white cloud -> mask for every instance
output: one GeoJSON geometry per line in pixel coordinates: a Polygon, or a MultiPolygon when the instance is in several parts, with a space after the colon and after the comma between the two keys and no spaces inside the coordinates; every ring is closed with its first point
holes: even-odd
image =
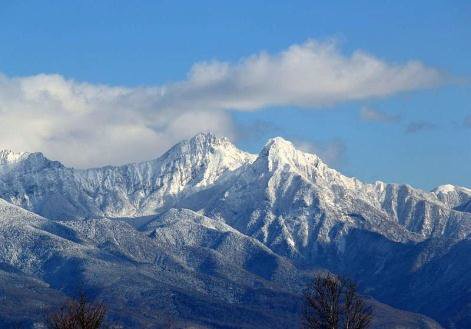
{"type": "Polygon", "coordinates": [[[165,108],[169,106],[187,109],[203,107],[213,109],[255,110],[265,107],[287,105],[303,107],[313,107],[332,104],[337,102],[385,96],[400,92],[430,87],[439,83],[442,79],[441,73],[416,61],[411,61],[401,65],[388,64],[362,51],[357,51],[348,57],[341,53],[335,43],[319,43],[311,40],[301,45],[294,45],[279,54],[273,55],[262,53],[247,58],[235,64],[217,62],[201,63],[194,65],[186,80],[163,89],[157,104],[165,108]]]}
{"type": "Polygon", "coordinates": [[[67,164],[82,167],[142,160],[159,155],[179,140],[190,137],[203,130],[211,130],[218,134],[233,137],[235,131],[229,113],[222,111],[186,111],[173,113],[160,111],[151,104],[156,97],[146,89],[130,89],[77,83],[57,75],[39,75],[31,77],[11,79],[0,75],[0,149],[5,148],[24,151],[42,151],[49,157],[63,161],[67,164]]]}
{"type": "Polygon", "coordinates": [[[13,78],[0,75],[0,147],[18,150],[43,151],[49,157],[63,161],[67,164],[82,167],[141,160],[156,156],[176,142],[203,130],[211,130],[218,134],[232,137],[236,136],[237,128],[231,119],[230,110],[252,111],[271,106],[290,106],[312,108],[345,101],[387,96],[399,92],[431,87],[441,82],[442,74],[415,61],[399,65],[387,63],[360,51],[347,55],[342,54],[334,43],[321,43],[309,41],[300,45],[294,45],[279,54],[260,53],[235,63],[212,62],[195,64],[184,81],[155,87],[128,88],[82,83],[66,79],[59,75],[38,75],[29,77],[13,78]]]}

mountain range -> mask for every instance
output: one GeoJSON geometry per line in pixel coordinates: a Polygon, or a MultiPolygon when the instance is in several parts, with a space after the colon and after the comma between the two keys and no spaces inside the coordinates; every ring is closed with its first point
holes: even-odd
{"type": "Polygon", "coordinates": [[[238,149],[227,138],[218,138],[210,133],[202,133],[173,147],[159,158],[145,162],[83,170],[70,168],[39,153],[18,153],[6,150],[0,152],[0,267],[0,325],[40,326],[44,309],[58,305],[80,287],[109,305],[109,319],[127,328],[164,327],[169,321],[181,327],[222,328],[297,328],[302,290],[316,272],[325,271],[346,276],[354,280],[376,310],[374,327],[379,328],[471,328],[471,189],[450,185],[440,186],[429,192],[408,186],[381,182],[367,183],[348,177],[329,167],[317,156],[297,150],[292,143],[279,137],[269,140],[257,156],[238,149]]]}

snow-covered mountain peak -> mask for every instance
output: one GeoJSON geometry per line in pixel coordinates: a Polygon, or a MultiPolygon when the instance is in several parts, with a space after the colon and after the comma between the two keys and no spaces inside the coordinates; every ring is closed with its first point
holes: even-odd
{"type": "Polygon", "coordinates": [[[0,153],[0,173],[4,174],[16,168],[17,168],[23,171],[33,172],[47,168],[63,168],[63,166],[60,162],[48,160],[42,153],[38,152],[31,153],[27,152],[15,152],[8,150],[2,150],[0,153]]]}
{"type": "Polygon", "coordinates": [[[189,143],[206,145],[215,144],[218,139],[215,134],[214,134],[211,132],[202,132],[195,135],[195,136],[188,140],[189,143]]]}
{"type": "Polygon", "coordinates": [[[234,164],[235,168],[249,161],[253,161],[256,156],[240,150],[232,144],[228,138],[218,138],[212,133],[206,132],[204,133],[199,133],[192,138],[181,142],[177,144],[161,157],[161,159],[172,159],[184,157],[189,158],[203,158],[210,157],[215,155],[229,159],[229,162],[240,161],[240,165],[234,164]]]}
{"type": "Polygon", "coordinates": [[[302,152],[302,151],[296,149],[293,143],[280,137],[276,137],[269,140],[259,154],[259,161],[266,162],[269,171],[273,171],[287,167],[292,170],[304,172],[309,168],[310,169],[323,165],[322,161],[316,155],[302,152]]]}
{"type": "Polygon", "coordinates": [[[287,149],[294,148],[294,147],[293,143],[283,138],[284,137],[276,136],[278,137],[271,138],[268,140],[265,146],[266,147],[270,147],[274,146],[279,148],[283,148],[287,149]]]}
{"type": "Polygon", "coordinates": [[[455,186],[451,184],[447,184],[439,186],[434,189],[433,188],[433,192],[438,193],[448,193],[455,190],[455,186]]]}
{"type": "Polygon", "coordinates": [[[432,190],[435,194],[447,194],[451,193],[460,192],[471,194],[471,189],[450,184],[447,184],[439,186],[432,190]]]}
{"type": "Polygon", "coordinates": [[[277,137],[269,140],[261,152],[257,161],[263,163],[263,168],[267,168],[269,172],[283,171],[287,174],[291,174],[298,175],[302,177],[318,188],[331,190],[341,188],[350,191],[354,193],[358,193],[364,188],[364,184],[357,179],[348,177],[343,175],[339,172],[325,164],[317,155],[297,150],[294,144],[280,137],[277,137]]]}
{"type": "Polygon", "coordinates": [[[192,138],[176,145],[161,157],[158,160],[164,168],[169,168],[171,172],[185,173],[183,178],[181,176],[179,181],[189,183],[191,179],[196,186],[206,186],[211,184],[223,174],[228,171],[233,171],[246,164],[253,162],[256,156],[240,150],[226,138],[217,138],[213,133],[200,133],[192,138]]]}
{"type": "Polygon", "coordinates": [[[454,208],[458,210],[470,212],[471,210],[471,189],[449,184],[445,184],[447,185],[442,185],[432,190],[432,193],[436,195],[437,198],[451,208],[454,208]]]}
{"type": "Polygon", "coordinates": [[[199,153],[212,153],[216,149],[221,149],[225,148],[229,151],[237,150],[237,153],[246,153],[240,150],[239,150],[231,143],[229,139],[225,137],[219,138],[214,134],[210,132],[202,132],[187,140],[180,142],[170,149],[170,151],[182,152],[199,153]]]}
{"type": "Polygon", "coordinates": [[[15,152],[11,150],[5,150],[0,150],[0,165],[11,164],[16,163],[22,160],[27,157],[30,154],[26,152],[15,152]]]}
{"type": "Polygon", "coordinates": [[[288,157],[293,155],[298,151],[295,147],[293,143],[281,137],[275,137],[270,139],[269,139],[265,145],[262,151],[262,154],[266,154],[267,155],[271,154],[282,155],[288,157]]]}

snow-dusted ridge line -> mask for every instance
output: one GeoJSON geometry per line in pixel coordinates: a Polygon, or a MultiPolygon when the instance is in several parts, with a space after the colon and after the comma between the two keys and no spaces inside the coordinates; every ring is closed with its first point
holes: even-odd
{"type": "Polygon", "coordinates": [[[421,241],[428,238],[445,235],[460,240],[470,232],[468,204],[471,197],[467,189],[443,187],[429,193],[408,185],[388,184],[382,182],[364,183],[357,179],[348,177],[329,167],[317,156],[297,150],[293,144],[280,137],[270,139],[257,156],[240,150],[226,138],[218,138],[210,133],[201,133],[190,139],[177,144],[159,158],[150,161],[82,170],[66,168],[58,162],[47,160],[40,152],[20,156],[14,165],[6,166],[0,174],[0,196],[12,203],[52,219],[72,219],[106,217],[135,217],[158,214],[170,208],[186,208],[198,211],[213,218],[219,218],[243,233],[256,238],[271,248],[283,249],[284,253],[304,254],[317,241],[342,243],[342,237],[355,227],[379,233],[395,241],[421,241]]]}
{"type": "MultiPolygon", "coordinates": [[[[230,151],[226,155],[232,156],[234,161],[240,160],[242,164],[255,161],[257,157],[265,153],[272,148],[277,149],[277,154],[282,159],[288,162],[288,154],[295,157],[298,161],[301,157],[304,157],[304,163],[314,164],[325,170],[329,170],[337,173],[346,183],[351,184],[353,188],[359,184],[366,184],[371,185],[380,190],[386,185],[407,186],[416,190],[420,190],[407,184],[389,183],[382,181],[376,181],[372,183],[364,183],[354,177],[348,177],[329,167],[315,154],[301,151],[296,149],[293,143],[279,136],[269,139],[258,155],[237,149],[227,137],[217,138],[212,132],[204,132],[196,135],[191,139],[180,142],[159,157],[149,160],[119,165],[108,165],[83,169],[79,169],[71,167],[64,167],[77,173],[85,173],[115,169],[124,169],[130,167],[135,167],[144,166],[150,163],[156,162],[166,158],[170,158],[189,145],[199,145],[204,148],[206,146],[217,145],[223,147],[228,147],[230,151]]],[[[12,165],[32,157],[55,163],[61,163],[55,160],[51,160],[44,156],[43,152],[18,152],[8,149],[0,150],[0,166],[12,165]]],[[[444,184],[434,188],[430,192],[436,195],[459,192],[471,195],[471,188],[464,187],[450,184],[444,184]]],[[[297,164],[302,165],[302,161],[297,164]]],[[[429,192],[421,190],[425,193],[429,192]]]]}
{"type": "Polygon", "coordinates": [[[29,155],[29,153],[27,152],[15,152],[11,150],[7,149],[3,149],[5,150],[0,150],[0,164],[6,164],[18,162],[20,160],[29,155]]]}
{"type": "MultiPolygon", "coordinates": [[[[139,162],[133,162],[122,165],[108,165],[83,169],[79,169],[68,167],[68,168],[77,172],[85,172],[109,169],[125,168],[131,166],[140,166],[166,158],[171,156],[186,145],[199,144],[202,146],[207,146],[213,144],[223,146],[229,146],[235,159],[240,158],[253,162],[258,156],[238,149],[226,137],[218,138],[212,132],[204,132],[196,135],[191,139],[180,142],[171,148],[161,156],[153,159],[139,162]]],[[[270,138],[265,145],[259,155],[267,152],[267,150],[275,146],[279,155],[287,159],[286,154],[301,154],[312,163],[316,162],[325,168],[335,171],[334,169],[328,168],[316,154],[301,151],[296,149],[293,143],[279,136],[278,137],[270,138]]],[[[13,164],[27,159],[28,157],[33,156],[53,162],[59,161],[47,159],[42,152],[19,152],[8,149],[4,149],[0,151],[0,165],[4,165],[13,164]]],[[[471,188],[464,187],[450,184],[446,184],[435,187],[431,192],[435,194],[443,193],[443,194],[455,192],[463,192],[467,194],[471,194],[471,188]]],[[[386,183],[382,181],[376,181],[371,185],[383,185],[388,184],[412,186],[406,184],[386,183]]],[[[339,174],[351,182],[362,182],[354,177],[349,177],[339,174]]],[[[299,155],[294,155],[299,159],[299,155]]]]}

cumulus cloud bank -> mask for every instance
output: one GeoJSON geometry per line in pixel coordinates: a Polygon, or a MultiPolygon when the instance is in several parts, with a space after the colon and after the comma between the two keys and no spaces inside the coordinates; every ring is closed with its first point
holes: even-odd
{"type": "Polygon", "coordinates": [[[96,166],[110,163],[115,164],[146,159],[159,154],[173,144],[200,131],[210,131],[233,138],[237,138],[237,128],[231,118],[230,111],[253,111],[273,106],[290,106],[311,109],[340,102],[386,96],[400,92],[432,87],[443,81],[441,73],[416,61],[399,64],[388,63],[359,50],[349,55],[342,54],[335,43],[319,43],[312,40],[300,45],[294,45],[277,54],[260,53],[233,63],[214,61],[194,64],[185,80],[161,86],[149,87],[127,88],[77,82],[58,75],[39,75],[28,77],[9,77],[0,75],[0,148],[44,152],[50,157],[78,167],[96,166]]]}

